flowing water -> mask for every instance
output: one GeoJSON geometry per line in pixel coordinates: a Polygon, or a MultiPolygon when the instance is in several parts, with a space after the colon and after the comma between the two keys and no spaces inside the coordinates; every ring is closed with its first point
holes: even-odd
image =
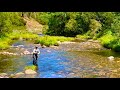
{"type": "MultiPolygon", "coordinates": [[[[37,69],[38,75],[34,78],[103,78],[116,77],[120,77],[120,55],[119,53],[116,53],[110,50],[90,50],[82,51],[70,50],[66,51],[59,49],[54,49],[49,47],[43,48],[39,47],[41,54],[39,55],[38,62],[38,71],[37,69]],[[106,58],[110,56],[114,56],[115,58],[115,60],[114,61],[110,61],[106,58]],[[116,70],[118,71],[115,71],[116,70]]],[[[32,55],[11,56],[6,55],[0,55],[0,72],[2,73],[6,73],[10,74],[20,72],[22,72],[25,67],[25,66],[32,65],[32,55]]],[[[15,43],[14,42],[13,46],[20,46],[25,49],[26,49],[31,52],[32,52],[33,48],[34,48],[34,44],[29,43],[24,41],[19,41],[15,43]]],[[[6,51],[16,52],[18,53],[20,52],[19,48],[11,48],[6,51]]]]}

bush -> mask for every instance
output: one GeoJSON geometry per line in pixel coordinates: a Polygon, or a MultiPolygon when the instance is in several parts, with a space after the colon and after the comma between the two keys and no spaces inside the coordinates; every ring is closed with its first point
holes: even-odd
{"type": "Polygon", "coordinates": [[[116,39],[116,37],[110,34],[107,34],[98,39],[99,40],[101,41],[102,45],[107,44],[108,44],[116,39]]]}
{"type": "Polygon", "coordinates": [[[113,43],[112,44],[112,49],[117,52],[120,52],[120,40],[118,39],[115,40],[109,44],[113,43]]]}

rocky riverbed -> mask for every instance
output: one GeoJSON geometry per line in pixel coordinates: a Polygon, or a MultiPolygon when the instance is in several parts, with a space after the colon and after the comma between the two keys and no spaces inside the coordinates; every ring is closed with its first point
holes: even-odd
{"type": "Polygon", "coordinates": [[[100,45],[100,43],[96,40],[97,41],[91,40],[85,40],[87,41],[67,42],[61,42],[59,46],[41,47],[38,43],[38,46],[41,52],[38,64],[39,68],[37,71],[33,71],[31,70],[25,71],[23,67],[28,66],[32,64],[32,62],[31,53],[35,45],[33,44],[23,44],[22,42],[16,43],[8,50],[1,52],[1,55],[3,58],[0,57],[1,61],[0,62],[0,72],[1,70],[0,78],[43,78],[62,77],[67,77],[74,78],[72,77],[83,78],[119,78],[120,76],[120,58],[119,53],[116,53],[110,50],[106,49],[100,45]],[[8,73],[12,71],[14,73],[8,73]],[[8,56],[13,56],[9,58],[8,56]],[[33,72],[32,73],[32,74],[29,73],[33,72]]]}
{"type": "Polygon", "coordinates": [[[37,74],[37,72],[31,69],[27,69],[27,70],[22,71],[24,72],[19,72],[14,74],[10,74],[10,75],[6,73],[0,73],[0,78],[36,78],[37,74]]]}

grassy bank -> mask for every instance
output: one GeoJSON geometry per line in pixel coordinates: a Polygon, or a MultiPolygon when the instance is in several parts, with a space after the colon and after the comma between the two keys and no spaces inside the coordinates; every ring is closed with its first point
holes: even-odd
{"type": "Polygon", "coordinates": [[[36,71],[37,70],[37,66],[33,65],[29,65],[31,66],[27,66],[24,68],[25,70],[30,69],[36,71]]]}
{"type": "MultiPolygon", "coordinates": [[[[113,51],[120,52],[120,39],[116,36],[111,33],[106,33],[108,34],[105,34],[99,38],[96,38],[96,40],[100,41],[101,45],[105,47],[106,48],[113,50],[113,51]]],[[[95,38],[90,38],[90,36],[88,36],[85,34],[83,35],[77,35],[76,38],[83,39],[93,39],[95,38]]]]}
{"type": "Polygon", "coordinates": [[[58,46],[59,44],[59,42],[70,41],[75,39],[71,37],[57,36],[49,36],[45,35],[47,36],[43,36],[39,37],[37,34],[33,34],[28,32],[12,32],[14,33],[6,34],[6,37],[0,38],[0,49],[8,49],[13,42],[20,39],[34,42],[35,44],[39,44],[44,45],[49,47],[49,46],[53,45],[58,46]]]}
{"type": "Polygon", "coordinates": [[[1,51],[3,49],[8,49],[12,43],[16,40],[22,39],[25,40],[33,40],[38,38],[39,36],[38,35],[27,32],[14,32],[9,34],[8,35],[7,33],[5,37],[0,38],[0,47],[1,51]]]}
{"type": "Polygon", "coordinates": [[[53,45],[58,46],[60,44],[57,42],[61,42],[74,40],[75,39],[70,37],[56,36],[41,36],[43,37],[39,37],[36,41],[35,39],[35,44],[39,44],[44,45],[49,47],[49,46],[53,45]]]}

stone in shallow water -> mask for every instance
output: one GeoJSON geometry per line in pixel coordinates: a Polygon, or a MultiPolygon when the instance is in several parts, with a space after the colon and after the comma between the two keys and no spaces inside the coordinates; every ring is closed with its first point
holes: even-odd
{"type": "Polygon", "coordinates": [[[113,61],[114,59],[114,57],[113,56],[109,56],[108,59],[109,61],[113,61]]]}
{"type": "Polygon", "coordinates": [[[9,78],[7,73],[0,73],[0,78],[9,78]]]}
{"type": "Polygon", "coordinates": [[[23,77],[25,74],[22,72],[18,72],[20,73],[16,73],[14,77],[17,78],[23,77]]]}
{"type": "Polygon", "coordinates": [[[37,74],[37,72],[33,70],[29,69],[27,70],[25,70],[25,74],[37,74]]]}
{"type": "Polygon", "coordinates": [[[7,73],[0,73],[0,76],[7,76],[7,73]]]}
{"type": "Polygon", "coordinates": [[[26,55],[31,54],[29,51],[25,50],[23,53],[26,55]]]}

